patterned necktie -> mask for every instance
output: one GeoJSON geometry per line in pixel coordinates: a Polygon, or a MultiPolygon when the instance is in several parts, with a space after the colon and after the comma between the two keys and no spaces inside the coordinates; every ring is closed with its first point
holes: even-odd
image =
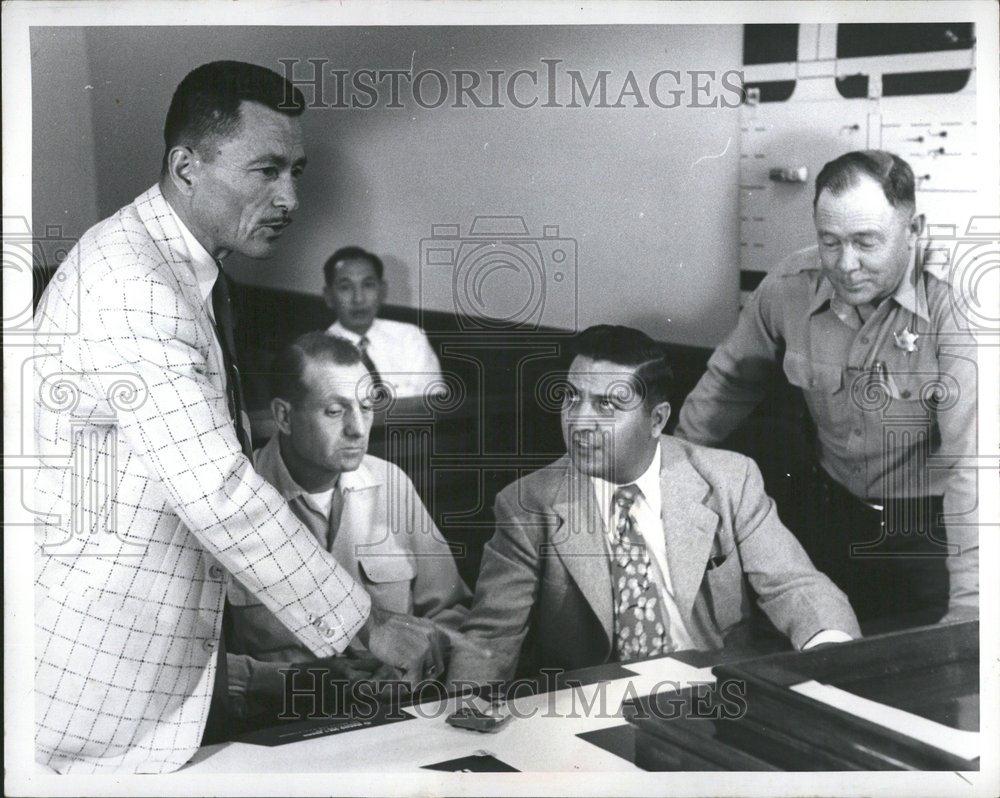
{"type": "Polygon", "coordinates": [[[642,495],[638,487],[633,484],[617,488],[613,500],[616,539],[613,544],[611,569],[614,601],[614,640],[617,659],[621,662],[668,653],[673,647],[666,626],[668,621],[658,589],[653,577],[655,568],[644,539],[638,528],[633,510],[636,499],[642,495]]]}
{"type": "Polygon", "coordinates": [[[243,423],[243,395],[239,372],[235,364],[235,349],[234,318],[228,280],[220,265],[219,274],[212,289],[212,298],[216,329],[222,351],[224,368],[226,373],[226,388],[230,414],[234,422],[236,434],[245,455],[252,461],[252,447],[251,438],[243,423]]]}
{"type": "Polygon", "coordinates": [[[372,387],[373,391],[376,396],[381,396],[385,384],[379,372],[367,351],[370,344],[369,340],[366,336],[362,336],[358,342],[358,349],[360,350],[362,362],[372,377],[372,387]]]}

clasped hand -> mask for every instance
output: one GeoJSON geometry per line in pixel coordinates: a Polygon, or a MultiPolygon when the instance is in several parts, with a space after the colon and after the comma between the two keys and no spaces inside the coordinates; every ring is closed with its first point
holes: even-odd
{"type": "MultiPolygon", "coordinates": [[[[468,647],[472,645],[457,635],[453,641],[431,621],[405,614],[396,613],[373,606],[368,620],[357,636],[373,656],[385,664],[399,669],[402,679],[412,688],[423,679],[435,679],[444,677],[447,660],[452,646],[468,647]]],[[[480,656],[489,657],[491,653],[473,645],[480,656]]]]}

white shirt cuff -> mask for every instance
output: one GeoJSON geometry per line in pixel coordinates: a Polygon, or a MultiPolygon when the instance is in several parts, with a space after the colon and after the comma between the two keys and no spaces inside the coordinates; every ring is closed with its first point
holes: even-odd
{"type": "Polygon", "coordinates": [[[802,646],[803,651],[822,644],[829,643],[839,643],[851,641],[853,638],[848,634],[842,631],[834,629],[820,631],[802,646]]]}

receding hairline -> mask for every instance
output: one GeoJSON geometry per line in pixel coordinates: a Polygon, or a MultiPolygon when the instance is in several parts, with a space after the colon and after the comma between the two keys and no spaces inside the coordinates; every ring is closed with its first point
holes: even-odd
{"type": "Polygon", "coordinates": [[[311,353],[303,350],[303,360],[304,364],[299,379],[300,383],[305,390],[302,398],[307,399],[316,396],[318,392],[316,371],[324,367],[331,367],[339,371],[358,370],[360,375],[358,379],[352,381],[346,378],[323,382],[320,388],[324,385],[336,386],[340,387],[337,393],[330,394],[328,398],[336,398],[340,397],[350,400],[358,397],[358,387],[369,373],[361,361],[346,364],[342,363],[323,353],[311,353]]]}

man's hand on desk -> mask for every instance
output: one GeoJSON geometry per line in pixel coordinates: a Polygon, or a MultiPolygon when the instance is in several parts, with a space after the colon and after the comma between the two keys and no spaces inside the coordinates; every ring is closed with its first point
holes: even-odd
{"type": "Polygon", "coordinates": [[[444,672],[446,652],[450,645],[447,636],[429,621],[405,614],[392,612],[373,605],[368,619],[358,634],[358,638],[378,660],[401,671],[401,677],[413,687],[424,678],[440,678],[444,672]]]}
{"type": "Polygon", "coordinates": [[[432,621],[405,614],[396,613],[373,606],[368,620],[358,634],[359,641],[366,646],[371,654],[387,665],[400,670],[402,679],[408,682],[411,688],[424,679],[444,680],[448,654],[454,648],[460,648],[476,656],[487,659],[493,655],[491,651],[469,641],[459,634],[448,635],[432,621]]]}

